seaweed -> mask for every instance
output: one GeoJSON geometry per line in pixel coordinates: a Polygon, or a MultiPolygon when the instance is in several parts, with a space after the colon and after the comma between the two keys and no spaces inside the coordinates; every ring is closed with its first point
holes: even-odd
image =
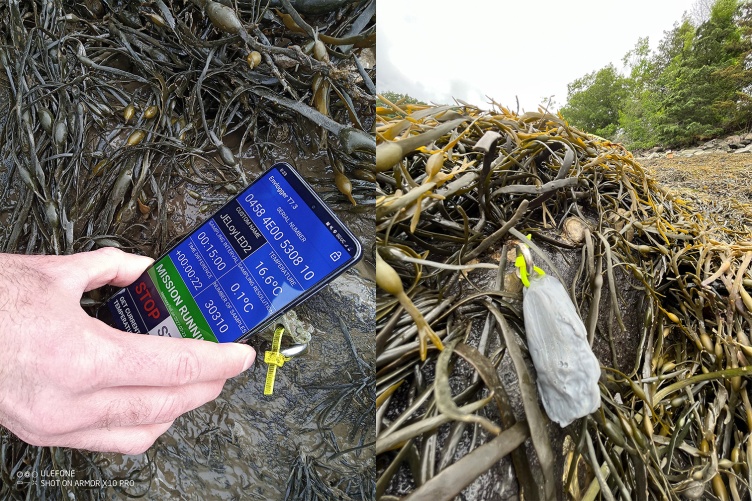
{"type": "Polygon", "coordinates": [[[527,499],[567,498],[572,499],[670,499],[710,497],[741,499],[749,495],[749,435],[752,429],[748,390],[752,301],[746,287],[752,287],[750,228],[738,220],[722,225],[647,174],[634,156],[621,145],[573,128],[560,116],[541,110],[518,114],[492,101],[490,111],[460,102],[445,107],[395,103],[378,96],[385,105],[377,108],[377,240],[379,293],[377,297],[377,495],[386,499],[393,495],[447,499],[482,476],[493,478],[503,456],[514,472],[514,490],[527,499]],[[521,285],[506,253],[529,234],[531,254],[565,285],[585,324],[601,365],[601,408],[559,432],[542,411],[525,347],[521,285]],[[514,430],[514,445],[476,469],[484,448],[514,430]],[[510,374],[497,383],[480,376],[480,365],[510,374]],[[636,358],[628,360],[620,347],[629,336],[637,346],[636,358]],[[560,461],[551,451],[563,434],[570,446],[560,461]],[[477,362],[467,367],[469,349],[477,362]],[[532,446],[522,446],[528,436],[532,446]]]}

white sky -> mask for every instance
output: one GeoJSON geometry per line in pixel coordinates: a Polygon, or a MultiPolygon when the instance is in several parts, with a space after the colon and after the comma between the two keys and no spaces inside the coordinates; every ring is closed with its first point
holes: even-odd
{"type": "Polygon", "coordinates": [[[566,103],[568,83],[611,62],[623,73],[622,57],[634,47],[639,37],[649,36],[651,48],[655,49],[664,32],[671,29],[685,11],[690,13],[696,0],[521,0],[511,1],[445,0],[377,0],[377,90],[405,93],[427,102],[451,103],[454,96],[488,110],[488,96],[514,111],[516,107],[515,95],[519,97],[521,111],[535,110],[543,99],[553,95],[558,107],[566,103]]]}

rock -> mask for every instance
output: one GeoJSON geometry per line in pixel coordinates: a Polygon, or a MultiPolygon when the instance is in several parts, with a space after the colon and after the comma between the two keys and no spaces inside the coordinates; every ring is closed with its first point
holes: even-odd
{"type": "Polygon", "coordinates": [[[360,54],[360,61],[365,69],[373,69],[376,65],[376,57],[375,50],[371,48],[363,48],[360,54]]]}
{"type": "Polygon", "coordinates": [[[686,158],[699,155],[712,154],[735,153],[743,153],[752,152],[752,132],[750,133],[732,135],[724,138],[715,138],[698,145],[691,146],[684,149],[674,150],[662,148],[658,146],[652,148],[648,150],[642,151],[638,158],[643,161],[664,158],[686,158]]]}
{"type": "Polygon", "coordinates": [[[737,135],[736,135],[728,137],[725,141],[725,144],[732,149],[737,149],[743,147],[742,140],[741,136],[737,135]]]}

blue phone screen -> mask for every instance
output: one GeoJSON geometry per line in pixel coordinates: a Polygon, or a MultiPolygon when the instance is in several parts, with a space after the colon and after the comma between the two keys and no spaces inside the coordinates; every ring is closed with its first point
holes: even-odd
{"type": "Polygon", "coordinates": [[[125,331],[176,337],[189,337],[219,342],[232,342],[266,322],[309,291],[356,262],[360,255],[360,247],[352,235],[287,163],[277,163],[160,259],[130,286],[117,293],[107,302],[116,326],[125,331]]]}

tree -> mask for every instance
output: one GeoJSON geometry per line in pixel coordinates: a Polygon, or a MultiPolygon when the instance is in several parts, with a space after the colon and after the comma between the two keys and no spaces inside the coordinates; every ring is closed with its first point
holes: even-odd
{"type": "Polygon", "coordinates": [[[697,31],[686,16],[681,23],[677,23],[661,41],[653,61],[658,71],[652,88],[656,105],[652,124],[658,141],[665,145],[685,145],[694,138],[710,134],[714,132],[703,126],[708,120],[700,117],[708,112],[705,91],[698,92],[694,85],[705,85],[700,81],[702,73],[707,73],[707,68],[695,68],[692,58],[692,53],[697,31]]]}
{"type": "Polygon", "coordinates": [[[716,71],[714,76],[729,87],[724,97],[715,104],[724,121],[724,130],[748,130],[752,123],[752,2],[743,2],[735,12],[734,17],[734,23],[739,29],[729,37],[726,42],[728,48],[733,57],[729,58],[728,64],[716,71]]]}
{"type": "Polygon", "coordinates": [[[608,66],[588,74],[568,84],[568,92],[567,103],[560,111],[563,117],[574,125],[584,130],[600,136],[609,137],[614,135],[619,123],[619,112],[622,107],[627,92],[626,81],[610,63],[608,66]]]}
{"type": "Polygon", "coordinates": [[[630,147],[646,149],[655,145],[657,141],[654,126],[658,108],[657,97],[655,91],[655,83],[658,73],[658,69],[650,50],[648,37],[640,37],[634,48],[625,55],[622,60],[625,67],[629,69],[629,75],[625,78],[626,90],[626,96],[619,114],[619,123],[624,135],[623,139],[630,147]]]}
{"type": "Polygon", "coordinates": [[[657,79],[660,108],[655,125],[658,138],[665,144],[675,144],[682,145],[709,138],[734,129],[738,122],[734,109],[736,100],[736,91],[734,80],[728,76],[740,68],[741,46],[741,31],[735,20],[739,5],[736,0],[716,0],[712,5],[709,19],[695,30],[687,19],[666,40],[659,51],[659,57],[668,63],[657,79]]]}
{"type": "MultiPolygon", "coordinates": [[[[390,91],[386,91],[380,94],[388,100],[393,103],[398,105],[407,104],[416,104],[425,105],[426,103],[421,101],[406,94],[398,93],[390,91]]],[[[380,106],[386,105],[382,101],[377,99],[377,105],[380,106]]]]}
{"type": "Polygon", "coordinates": [[[560,111],[572,123],[599,135],[610,136],[617,126],[624,131],[618,137],[632,147],[647,148],[659,143],[665,146],[683,146],[723,134],[745,130],[752,126],[752,0],[697,0],[694,19],[685,14],[661,40],[656,51],[651,53],[647,37],[642,39],[622,58],[629,75],[622,77],[610,66],[576,80],[569,85],[568,104],[560,111]]]}

